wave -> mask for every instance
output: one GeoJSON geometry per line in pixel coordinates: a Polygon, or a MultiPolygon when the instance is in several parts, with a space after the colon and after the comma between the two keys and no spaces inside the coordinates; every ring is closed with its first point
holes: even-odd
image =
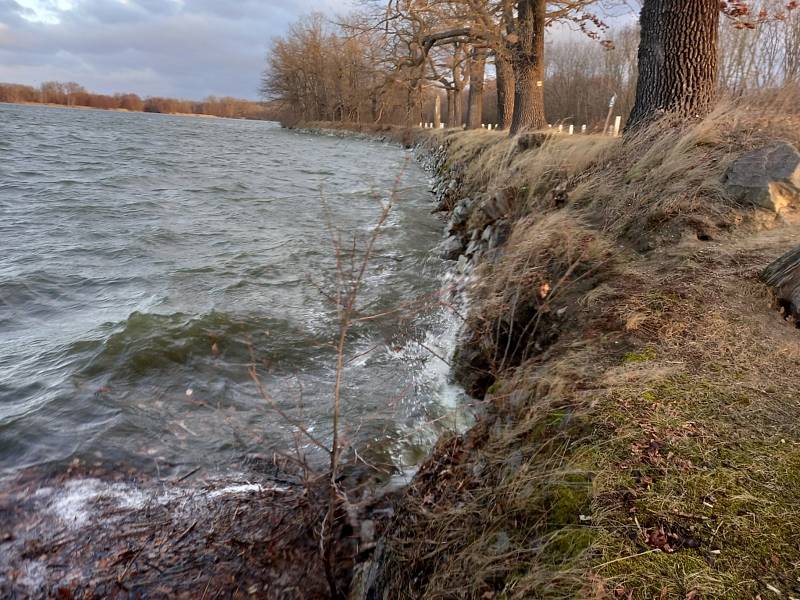
{"type": "Polygon", "coordinates": [[[300,369],[331,352],[329,340],[281,319],[263,316],[241,315],[212,311],[197,317],[178,312],[169,315],[134,312],[123,323],[106,325],[109,334],[100,339],[75,342],[69,349],[69,353],[90,353],[92,358],[80,374],[86,377],[94,377],[107,374],[112,379],[133,379],[182,366],[192,365],[196,368],[208,367],[219,372],[235,370],[246,376],[246,367],[255,355],[261,361],[266,359],[271,370],[300,369]]]}

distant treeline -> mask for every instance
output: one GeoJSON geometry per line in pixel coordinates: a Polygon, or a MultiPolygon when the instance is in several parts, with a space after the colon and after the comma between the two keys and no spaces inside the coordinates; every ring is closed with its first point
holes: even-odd
{"type": "Polygon", "coordinates": [[[234,118],[270,120],[276,118],[276,110],[268,103],[261,103],[230,97],[217,97],[211,96],[200,102],[170,98],[156,97],[148,97],[144,98],[132,93],[108,95],[89,92],[79,84],[72,82],[45,82],[38,88],[26,85],[7,83],[0,83],[0,102],[15,103],[36,103],[61,105],[69,107],[77,106],[100,109],[171,114],[192,114],[234,118]]]}

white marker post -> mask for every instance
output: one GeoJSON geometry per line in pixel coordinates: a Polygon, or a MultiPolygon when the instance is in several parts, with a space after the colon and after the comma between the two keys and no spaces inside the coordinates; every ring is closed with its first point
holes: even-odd
{"type": "Polygon", "coordinates": [[[559,124],[558,127],[558,131],[559,133],[563,133],[563,124],[559,124]]]}
{"type": "Polygon", "coordinates": [[[621,116],[616,116],[614,126],[614,137],[618,137],[620,132],[621,124],[621,116]]]}
{"type": "Polygon", "coordinates": [[[587,132],[587,125],[585,124],[583,124],[581,128],[581,133],[585,135],[587,132]]]}
{"type": "Polygon", "coordinates": [[[572,124],[570,124],[569,128],[569,132],[568,130],[570,136],[574,134],[574,125],[572,124]]]}

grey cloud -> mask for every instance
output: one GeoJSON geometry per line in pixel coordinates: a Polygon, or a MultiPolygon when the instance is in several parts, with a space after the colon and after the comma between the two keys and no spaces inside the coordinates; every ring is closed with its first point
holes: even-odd
{"type": "Polygon", "coordinates": [[[69,10],[60,11],[52,0],[47,8],[58,15],[59,23],[30,22],[31,12],[13,0],[0,0],[0,48],[0,80],[37,84],[46,79],[76,80],[93,90],[106,93],[132,91],[145,95],[171,95],[189,98],[201,98],[213,94],[256,98],[259,78],[269,40],[283,32],[291,21],[312,9],[334,12],[346,8],[344,2],[308,3],[289,0],[245,0],[223,2],[219,0],[129,0],[125,3],[114,0],[77,0],[69,10]]]}

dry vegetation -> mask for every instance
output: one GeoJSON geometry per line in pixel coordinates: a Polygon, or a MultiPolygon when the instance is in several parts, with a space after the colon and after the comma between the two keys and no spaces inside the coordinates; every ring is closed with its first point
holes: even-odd
{"type": "MultiPolygon", "coordinates": [[[[416,479],[388,534],[384,579],[391,598],[800,598],[800,434],[800,385],[795,374],[800,355],[800,333],[774,310],[769,292],[759,279],[762,268],[800,242],[793,218],[733,205],[718,182],[733,157],[772,138],[800,142],[800,115],[755,100],[725,105],[702,123],[663,124],[628,139],[547,136],[520,142],[492,132],[434,133],[432,143],[449,145],[450,165],[465,164],[463,189],[482,192],[483,203],[501,203],[514,228],[505,250],[484,260],[474,293],[469,325],[495,380],[486,393],[486,416],[466,435],[443,439],[416,479]]],[[[472,216],[475,227],[486,223],[486,216],[472,216]]]]}

